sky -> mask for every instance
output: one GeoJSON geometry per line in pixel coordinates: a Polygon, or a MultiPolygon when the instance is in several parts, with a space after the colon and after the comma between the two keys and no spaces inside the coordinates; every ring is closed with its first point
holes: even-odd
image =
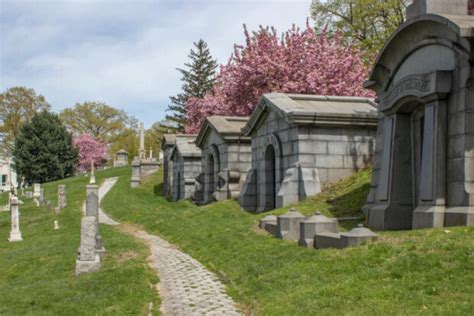
{"type": "Polygon", "coordinates": [[[304,28],[308,17],[311,0],[124,0],[0,0],[0,88],[2,92],[13,86],[25,86],[44,96],[56,112],[86,101],[99,101],[124,110],[149,126],[165,117],[170,95],[179,94],[181,86],[180,76],[176,68],[183,67],[193,43],[201,38],[207,42],[214,58],[221,64],[226,63],[231,55],[235,43],[244,43],[243,23],[251,30],[257,29],[259,25],[274,25],[280,33],[290,28],[293,23],[304,28]]]}

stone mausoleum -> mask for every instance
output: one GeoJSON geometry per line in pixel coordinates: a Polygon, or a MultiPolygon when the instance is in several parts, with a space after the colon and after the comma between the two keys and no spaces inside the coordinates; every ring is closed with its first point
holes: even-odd
{"type": "Polygon", "coordinates": [[[196,192],[196,202],[204,204],[219,200],[223,200],[235,197],[238,197],[242,185],[251,166],[251,142],[250,137],[241,135],[241,130],[247,123],[249,117],[239,117],[211,116],[206,119],[201,128],[196,139],[196,144],[201,150],[201,173],[197,180],[200,182],[199,187],[202,192],[196,192]],[[197,200],[200,196],[201,201],[197,200]]]}
{"type": "Polygon", "coordinates": [[[175,145],[176,134],[165,134],[162,139],[161,148],[163,156],[162,167],[163,165],[163,188],[162,195],[166,196],[170,195],[173,181],[173,167],[171,159],[171,153],[175,145]]]}
{"type": "Polygon", "coordinates": [[[379,112],[380,118],[377,136],[377,145],[371,191],[364,209],[368,214],[368,226],[377,229],[403,229],[474,224],[474,45],[474,17],[468,15],[467,0],[434,1],[418,0],[407,11],[407,20],[389,39],[378,57],[366,86],[376,92],[380,101],[379,112]]]}
{"type": "Polygon", "coordinates": [[[243,134],[252,138],[252,158],[251,167],[241,191],[239,202],[245,210],[260,212],[284,206],[321,192],[321,185],[330,183],[351,175],[353,172],[371,165],[374,151],[377,122],[377,105],[370,99],[365,98],[306,95],[271,93],[263,96],[243,130],[243,134]]]}
{"type": "Polygon", "coordinates": [[[115,153],[115,158],[113,164],[114,167],[118,167],[127,166],[129,162],[128,161],[128,153],[126,150],[122,149],[115,153]]]}
{"type": "Polygon", "coordinates": [[[172,150],[170,158],[173,166],[173,177],[171,197],[175,201],[182,199],[190,199],[194,197],[194,195],[196,184],[196,177],[201,173],[201,151],[195,144],[196,135],[191,135],[177,134],[175,141],[175,145],[172,150]]]}

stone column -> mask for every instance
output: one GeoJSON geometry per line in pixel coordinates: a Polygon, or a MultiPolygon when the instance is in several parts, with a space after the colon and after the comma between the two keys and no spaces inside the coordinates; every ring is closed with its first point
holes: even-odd
{"type": "Polygon", "coordinates": [[[10,203],[11,220],[11,224],[10,237],[7,239],[11,242],[20,241],[22,241],[22,236],[20,231],[20,227],[19,216],[20,216],[19,209],[19,203],[17,197],[12,197],[10,203]]]}
{"type": "Polygon", "coordinates": [[[43,188],[41,188],[40,191],[39,204],[42,205],[40,204],[45,204],[45,193],[43,188]]]}
{"type": "Polygon", "coordinates": [[[137,156],[135,158],[132,162],[132,171],[131,184],[131,188],[135,188],[139,186],[140,182],[140,161],[137,156]]]}
{"type": "Polygon", "coordinates": [[[75,274],[78,275],[82,273],[87,273],[94,272],[100,269],[100,257],[96,251],[96,237],[98,233],[98,228],[95,216],[86,216],[82,218],[81,225],[81,242],[76,263],[75,274]]]}
{"type": "Polygon", "coordinates": [[[58,188],[58,208],[59,210],[66,207],[67,206],[66,193],[66,186],[64,185],[59,185],[58,188]]]}
{"type": "Polygon", "coordinates": [[[140,123],[140,131],[139,146],[140,144],[139,151],[139,156],[140,160],[144,160],[146,157],[145,146],[144,123],[140,123]]]}
{"type": "Polygon", "coordinates": [[[105,248],[103,247],[101,237],[99,231],[99,192],[98,185],[94,184],[87,184],[86,213],[85,215],[95,218],[95,223],[97,227],[96,230],[96,238],[95,248],[97,253],[102,257],[105,255],[105,248]]]}

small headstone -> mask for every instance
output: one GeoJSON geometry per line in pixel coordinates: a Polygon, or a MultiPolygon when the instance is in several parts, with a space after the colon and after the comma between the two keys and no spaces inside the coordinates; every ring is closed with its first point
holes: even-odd
{"type": "Polygon", "coordinates": [[[58,220],[55,220],[54,223],[54,230],[59,230],[59,225],[58,220]]]}
{"type": "Polygon", "coordinates": [[[140,182],[140,160],[136,156],[132,162],[132,169],[131,184],[131,188],[135,188],[139,186],[140,182]]]}
{"type": "Polygon", "coordinates": [[[97,228],[96,220],[94,216],[86,216],[82,218],[81,225],[81,242],[78,257],[76,261],[76,265],[75,274],[78,275],[82,273],[88,273],[98,271],[100,268],[100,258],[96,251],[95,246],[96,242],[97,228]]]}
{"type": "Polygon", "coordinates": [[[34,185],[33,197],[37,199],[41,198],[40,197],[40,191],[41,187],[40,184],[36,183],[34,185]]]}
{"type": "Polygon", "coordinates": [[[95,218],[97,227],[96,244],[96,251],[102,259],[105,255],[106,251],[102,244],[102,240],[99,231],[98,227],[99,217],[99,190],[97,185],[93,184],[89,184],[87,187],[86,210],[86,216],[91,216],[95,218]]]}
{"type": "Polygon", "coordinates": [[[375,240],[379,237],[379,236],[369,229],[362,226],[364,225],[360,224],[355,228],[354,228],[348,232],[344,233],[341,233],[341,239],[344,246],[345,247],[347,247],[357,245],[375,240]]]}
{"type": "Polygon", "coordinates": [[[66,193],[66,186],[64,185],[59,185],[58,188],[58,206],[59,210],[66,207],[67,206],[66,193]]]}
{"type": "Polygon", "coordinates": [[[300,234],[300,222],[306,218],[302,214],[298,212],[293,208],[287,213],[277,217],[277,232],[276,236],[281,239],[288,240],[298,241],[300,234]]]}
{"type": "Polygon", "coordinates": [[[11,200],[10,204],[11,220],[11,226],[10,235],[8,239],[10,242],[23,241],[20,229],[20,217],[18,199],[14,196],[11,200]]]}
{"type": "Polygon", "coordinates": [[[300,232],[299,245],[310,248],[314,248],[314,236],[318,233],[327,232],[334,233],[338,233],[337,222],[335,219],[327,217],[323,215],[318,211],[316,214],[304,220],[300,224],[300,232]]]}
{"type": "Polygon", "coordinates": [[[95,167],[94,162],[92,159],[90,163],[91,165],[91,166],[90,182],[88,183],[92,184],[95,184],[96,183],[95,174],[95,167]]]}

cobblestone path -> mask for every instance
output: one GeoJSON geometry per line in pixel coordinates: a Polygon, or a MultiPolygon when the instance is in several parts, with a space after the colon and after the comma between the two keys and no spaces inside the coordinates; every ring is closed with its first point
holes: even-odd
{"type": "MultiPolygon", "coordinates": [[[[171,244],[159,237],[131,227],[126,227],[124,230],[143,241],[150,247],[151,253],[149,260],[149,264],[158,274],[160,281],[157,286],[162,303],[161,308],[161,312],[166,315],[240,315],[233,300],[225,293],[225,287],[220,281],[215,274],[209,271],[199,262],[181,251],[171,244]]],[[[100,200],[110,190],[117,180],[117,178],[109,178],[103,183],[99,189],[100,200]]],[[[100,209],[99,218],[99,222],[111,225],[119,225],[100,209]]]]}

